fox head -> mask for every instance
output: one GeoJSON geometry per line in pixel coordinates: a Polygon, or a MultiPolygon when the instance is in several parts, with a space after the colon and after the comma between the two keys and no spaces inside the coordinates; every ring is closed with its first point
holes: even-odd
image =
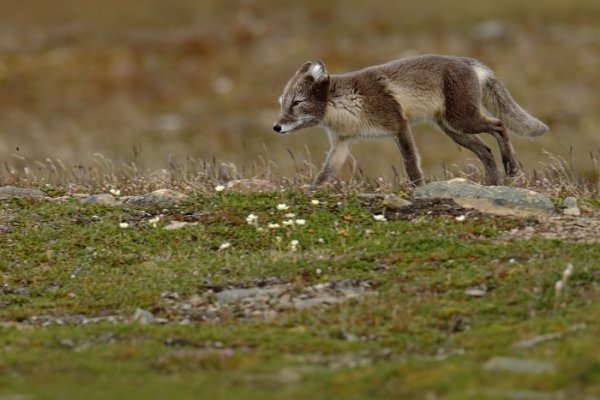
{"type": "Polygon", "coordinates": [[[301,67],[287,84],[282,95],[279,99],[281,109],[278,118],[272,128],[277,132],[283,134],[291,133],[300,129],[318,125],[325,115],[329,91],[330,79],[324,64],[320,61],[307,62],[301,67]]]}

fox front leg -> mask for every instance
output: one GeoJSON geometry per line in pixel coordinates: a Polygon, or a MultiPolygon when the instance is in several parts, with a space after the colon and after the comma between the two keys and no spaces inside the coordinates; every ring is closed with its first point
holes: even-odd
{"type": "Polygon", "coordinates": [[[336,175],[342,167],[349,154],[350,145],[349,141],[336,140],[331,143],[331,147],[328,153],[325,161],[318,175],[314,181],[312,187],[316,188],[324,183],[336,175]]]}

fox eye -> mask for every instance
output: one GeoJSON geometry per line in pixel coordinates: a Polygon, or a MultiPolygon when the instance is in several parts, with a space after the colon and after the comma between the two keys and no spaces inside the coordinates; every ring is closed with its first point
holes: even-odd
{"type": "Polygon", "coordinates": [[[300,100],[295,100],[294,102],[293,100],[292,106],[296,106],[302,103],[304,101],[300,100]]]}

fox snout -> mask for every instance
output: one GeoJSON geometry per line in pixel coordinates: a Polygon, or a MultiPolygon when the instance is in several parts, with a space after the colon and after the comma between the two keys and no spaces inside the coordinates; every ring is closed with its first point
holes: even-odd
{"type": "Polygon", "coordinates": [[[281,134],[285,134],[293,132],[297,130],[302,127],[298,120],[294,120],[290,121],[286,118],[280,118],[274,123],[273,128],[274,131],[281,134]]]}

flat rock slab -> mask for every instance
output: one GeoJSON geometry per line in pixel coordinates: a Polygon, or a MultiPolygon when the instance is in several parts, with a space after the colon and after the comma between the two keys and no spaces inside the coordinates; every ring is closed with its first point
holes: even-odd
{"type": "Polygon", "coordinates": [[[525,218],[530,217],[547,217],[555,214],[555,207],[549,198],[537,192],[525,189],[502,186],[483,186],[460,178],[446,181],[435,182],[416,188],[412,197],[416,199],[433,198],[447,198],[451,199],[460,206],[466,208],[472,208],[484,213],[503,216],[512,216],[525,218]]]}
{"type": "Polygon", "coordinates": [[[36,189],[26,188],[22,188],[10,186],[0,187],[0,200],[5,200],[14,198],[29,199],[39,199],[47,197],[45,193],[41,191],[36,189]]]}
{"type": "Polygon", "coordinates": [[[189,196],[179,192],[169,189],[160,189],[141,196],[123,196],[119,199],[125,204],[130,204],[143,206],[144,205],[151,205],[163,207],[167,207],[177,205],[189,200],[189,196]]]}

